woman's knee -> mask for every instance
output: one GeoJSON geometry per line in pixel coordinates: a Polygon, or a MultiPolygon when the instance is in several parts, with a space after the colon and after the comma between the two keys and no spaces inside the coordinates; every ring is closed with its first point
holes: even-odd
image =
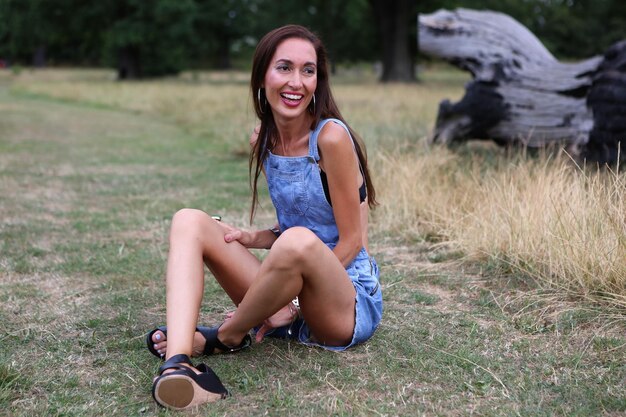
{"type": "Polygon", "coordinates": [[[309,260],[314,252],[315,248],[322,244],[321,240],[311,231],[309,229],[302,227],[295,227],[287,229],[274,244],[271,249],[282,254],[281,259],[287,260],[297,264],[300,264],[309,260]]]}
{"type": "Polygon", "coordinates": [[[187,208],[183,208],[175,213],[172,219],[170,230],[170,239],[191,238],[202,236],[207,229],[208,223],[213,220],[207,214],[200,210],[187,208]]]}

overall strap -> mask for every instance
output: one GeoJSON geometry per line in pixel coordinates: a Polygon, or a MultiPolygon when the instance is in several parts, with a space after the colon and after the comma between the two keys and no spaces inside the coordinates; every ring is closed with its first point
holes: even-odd
{"type": "Polygon", "coordinates": [[[344,128],[350,137],[353,147],[355,146],[353,140],[347,127],[341,120],[332,118],[322,119],[318,124],[315,129],[311,134],[309,142],[309,156],[312,156],[316,162],[320,160],[318,145],[318,138],[319,134],[325,125],[329,122],[333,122],[338,124],[344,128]]]}

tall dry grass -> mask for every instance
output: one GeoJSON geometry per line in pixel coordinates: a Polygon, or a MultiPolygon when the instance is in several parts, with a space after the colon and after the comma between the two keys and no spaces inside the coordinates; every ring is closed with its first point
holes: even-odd
{"type": "Polygon", "coordinates": [[[443,149],[418,149],[409,152],[391,152],[378,159],[379,188],[384,194],[380,197],[389,204],[382,207],[377,219],[381,227],[409,237],[433,235],[457,247],[473,260],[489,261],[532,277],[540,284],[581,297],[598,299],[626,308],[626,176],[618,172],[577,167],[567,156],[530,158],[506,156],[500,153],[482,153],[466,156],[443,149]]]}
{"type": "MultiPolygon", "coordinates": [[[[436,117],[438,104],[444,97],[455,101],[461,97],[467,76],[459,72],[438,68],[422,73],[422,83],[415,85],[379,85],[369,76],[358,79],[341,76],[335,86],[335,94],[347,119],[367,143],[382,206],[374,213],[373,232],[381,234],[393,234],[412,239],[432,236],[456,246],[472,260],[488,261],[535,278],[539,283],[583,297],[600,298],[626,308],[626,176],[622,173],[577,167],[567,156],[530,158],[509,155],[491,146],[473,145],[457,151],[427,146],[425,138],[436,117]]],[[[134,111],[150,113],[168,118],[198,133],[209,132],[212,139],[235,144],[235,150],[247,150],[247,134],[256,122],[252,114],[246,73],[210,73],[163,81],[124,83],[115,82],[111,71],[52,71],[24,73],[12,81],[15,90],[134,111]]]]}

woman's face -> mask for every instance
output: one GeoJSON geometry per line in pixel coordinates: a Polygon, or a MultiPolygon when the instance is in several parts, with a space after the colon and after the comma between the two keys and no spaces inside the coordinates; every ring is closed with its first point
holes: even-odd
{"type": "Polygon", "coordinates": [[[265,93],[275,119],[293,119],[299,117],[306,116],[308,106],[311,101],[317,85],[317,59],[316,52],[312,43],[306,40],[298,38],[290,38],[279,44],[266,72],[264,82],[265,93]]]}

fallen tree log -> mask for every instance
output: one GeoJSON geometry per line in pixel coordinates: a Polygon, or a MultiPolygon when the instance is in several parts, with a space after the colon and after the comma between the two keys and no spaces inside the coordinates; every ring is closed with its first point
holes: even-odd
{"type": "Polygon", "coordinates": [[[597,71],[587,98],[587,105],[592,111],[594,119],[594,124],[589,136],[589,140],[584,149],[587,159],[603,162],[614,162],[619,158],[620,162],[624,163],[626,159],[626,40],[614,44],[605,54],[603,60],[597,71]]]}
{"type": "MultiPolygon", "coordinates": [[[[498,12],[457,9],[453,11],[441,10],[434,13],[418,15],[419,48],[422,53],[441,58],[472,74],[473,80],[466,85],[465,95],[457,104],[444,99],[440,104],[435,127],[431,135],[431,142],[449,145],[471,139],[488,139],[502,145],[520,144],[532,148],[537,148],[552,144],[563,146],[574,156],[603,163],[616,163],[620,145],[626,143],[626,41],[616,44],[603,56],[595,56],[577,63],[563,63],[558,61],[528,29],[509,16],[498,12]]],[[[620,155],[623,162],[626,151],[620,155]]]]}

